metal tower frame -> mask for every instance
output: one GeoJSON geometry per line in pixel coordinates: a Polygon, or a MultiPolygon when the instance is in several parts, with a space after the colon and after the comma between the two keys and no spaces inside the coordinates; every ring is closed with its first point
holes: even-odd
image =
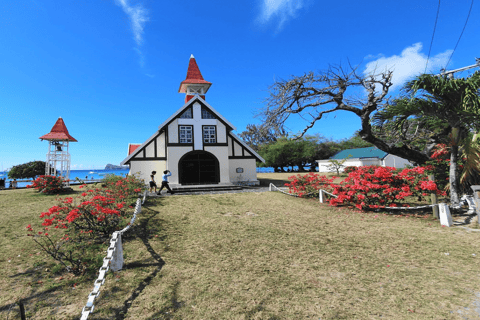
{"type": "Polygon", "coordinates": [[[70,155],[68,151],[69,145],[69,141],[49,140],[49,149],[47,155],[45,175],[62,176],[64,179],[67,186],[69,185],[70,165],[70,155]]]}

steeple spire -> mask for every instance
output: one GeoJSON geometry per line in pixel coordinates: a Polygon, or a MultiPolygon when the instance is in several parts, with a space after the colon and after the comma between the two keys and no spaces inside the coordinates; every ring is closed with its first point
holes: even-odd
{"type": "Polygon", "coordinates": [[[70,135],[66,126],[62,118],[63,117],[59,117],[49,133],[44,135],[39,138],[42,140],[47,140],[51,141],[55,140],[60,141],[66,141],[77,142],[77,140],[70,135]]]}
{"type": "Polygon", "coordinates": [[[204,80],[202,75],[199,69],[193,54],[192,53],[189,60],[189,64],[187,72],[186,79],[180,83],[180,87],[178,93],[186,93],[185,102],[187,102],[196,95],[198,95],[205,100],[205,95],[212,83],[204,80]]]}

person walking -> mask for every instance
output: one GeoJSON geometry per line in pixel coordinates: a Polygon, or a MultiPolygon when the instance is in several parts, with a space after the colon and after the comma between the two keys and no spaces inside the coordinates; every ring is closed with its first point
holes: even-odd
{"type": "Polygon", "coordinates": [[[168,179],[168,177],[172,175],[172,174],[169,170],[166,170],[162,173],[164,173],[162,177],[162,184],[157,194],[157,195],[161,195],[161,192],[164,187],[168,190],[167,193],[169,193],[174,194],[174,193],[169,186],[168,179]]]}
{"type": "Polygon", "coordinates": [[[149,183],[150,187],[149,191],[151,194],[152,190],[153,188],[155,193],[157,192],[157,187],[154,177],[156,173],[156,171],[152,171],[151,175],[150,176],[150,181],[149,183]]]}

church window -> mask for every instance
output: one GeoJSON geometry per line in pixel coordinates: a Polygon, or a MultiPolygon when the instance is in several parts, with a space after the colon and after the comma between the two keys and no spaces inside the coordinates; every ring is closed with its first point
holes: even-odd
{"type": "Polygon", "coordinates": [[[185,126],[181,125],[180,127],[179,125],[179,142],[182,143],[193,143],[193,127],[191,126],[185,126]]]}
{"type": "Polygon", "coordinates": [[[187,108],[180,116],[179,118],[186,119],[191,119],[193,118],[192,109],[193,108],[187,108]]]}
{"type": "Polygon", "coordinates": [[[202,108],[202,119],[215,119],[215,116],[207,109],[203,107],[202,108]]]}
{"type": "Polygon", "coordinates": [[[207,144],[212,143],[216,143],[216,126],[203,126],[203,142],[207,144]]]}

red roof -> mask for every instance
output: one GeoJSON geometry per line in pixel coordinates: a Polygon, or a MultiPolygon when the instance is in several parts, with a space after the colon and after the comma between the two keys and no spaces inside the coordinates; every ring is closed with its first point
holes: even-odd
{"type": "Polygon", "coordinates": [[[45,140],[52,140],[67,141],[78,142],[77,140],[70,135],[62,118],[60,116],[49,133],[42,136],[38,139],[45,140]]]}
{"type": "Polygon", "coordinates": [[[212,83],[204,80],[196,62],[195,58],[191,55],[189,62],[186,79],[182,81],[180,85],[179,92],[186,92],[186,84],[204,84],[208,85],[207,89],[208,91],[208,89],[212,83]]]}
{"type": "Polygon", "coordinates": [[[133,152],[139,147],[140,147],[141,144],[129,144],[128,151],[128,155],[129,155],[133,152]]]}

